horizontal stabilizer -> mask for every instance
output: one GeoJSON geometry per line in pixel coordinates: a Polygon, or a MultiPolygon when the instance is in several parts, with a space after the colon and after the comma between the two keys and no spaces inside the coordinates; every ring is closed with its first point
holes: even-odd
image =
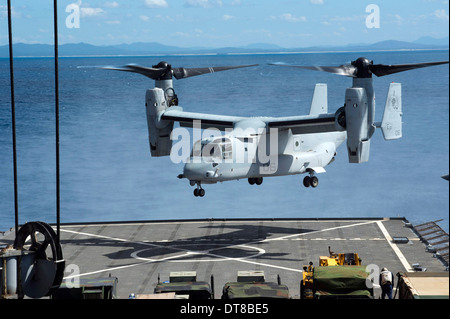
{"type": "Polygon", "coordinates": [[[316,84],[314,93],[310,109],[310,115],[325,114],[328,112],[328,105],[327,88],[327,84],[323,84],[319,83],[317,84],[316,84]]]}
{"type": "Polygon", "coordinates": [[[385,140],[393,140],[398,139],[402,137],[402,104],[401,83],[391,83],[390,86],[386,102],[383,118],[381,123],[381,127],[383,134],[385,140]]]}

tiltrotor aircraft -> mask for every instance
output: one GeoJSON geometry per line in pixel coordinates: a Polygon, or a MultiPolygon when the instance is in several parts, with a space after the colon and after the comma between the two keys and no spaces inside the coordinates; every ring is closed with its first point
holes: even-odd
{"type": "Polygon", "coordinates": [[[147,120],[151,155],[156,157],[177,154],[185,146],[180,142],[173,146],[175,136],[174,122],[179,122],[180,127],[214,129],[218,133],[196,141],[186,159],[183,172],[177,178],[189,180],[191,186],[196,186],[193,195],[203,197],[205,192],[201,185],[233,180],[246,179],[252,185],[261,185],[264,177],[300,174],[308,174],[303,180],[304,187],[318,187],[318,179],[316,174],[325,172],[325,167],[334,161],[337,148],[346,141],[349,163],[361,163],[369,161],[370,141],[377,127],[381,128],[385,141],[402,138],[402,96],[400,83],[391,83],[389,89],[381,122],[375,122],[375,96],[371,75],[382,76],[414,69],[449,63],[449,61],[396,65],[375,64],[366,58],[360,58],[348,65],[328,67],[280,65],[327,72],[354,78],[352,87],[346,89],[344,105],[332,114],[328,112],[327,84],[316,84],[309,115],[282,117],[245,117],[185,112],[178,104],[178,99],[173,87],[173,77],[180,79],[215,72],[254,66],[250,65],[200,68],[172,68],[167,62],[161,62],[151,68],[134,65],[129,65],[122,67],[104,67],[108,69],[138,73],[155,80],[155,88],[147,90],[146,95],[147,120]]]}

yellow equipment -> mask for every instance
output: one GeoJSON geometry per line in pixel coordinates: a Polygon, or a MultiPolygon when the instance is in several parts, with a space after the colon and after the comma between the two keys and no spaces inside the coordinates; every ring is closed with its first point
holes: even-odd
{"type": "Polygon", "coordinates": [[[328,248],[329,250],[329,256],[320,256],[319,259],[319,266],[323,266],[352,265],[361,265],[361,260],[358,255],[357,253],[341,253],[337,254],[331,251],[330,245],[328,248]]]}
{"type": "MultiPolygon", "coordinates": [[[[319,266],[332,266],[355,265],[361,265],[361,260],[357,253],[341,253],[337,254],[331,251],[330,245],[328,248],[329,252],[329,256],[319,256],[319,266]]],[[[303,267],[302,280],[300,286],[300,293],[302,299],[314,299],[313,287],[314,273],[314,269],[313,262],[310,262],[309,265],[304,265],[303,267]]]]}
{"type": "Polygon", "coordinates": [[[308,266],[303,266],[303,278],[301,282],[300,287],[301,298],[304,299],[313,299],[313,281],[314,269],[313,264],[311,261],[308,266]]]}

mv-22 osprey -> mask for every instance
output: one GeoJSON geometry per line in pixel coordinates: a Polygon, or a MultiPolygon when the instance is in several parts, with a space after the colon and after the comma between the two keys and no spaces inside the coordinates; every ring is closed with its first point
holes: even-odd
{"type": "Polygon", "coordinates": [[[174,147],[179,154],[180,148],[178,144],[173,145],[174,133],[174,122],[179,122],[180,127],[207,129],[215,129],[218,133],[196,141],[186,159],[183,172],[177,178],[189,180],[191,186],[196,186],[193,195],[203,197],[205,192],[201,185],[233,180],[246,179],[252,185],[261,185],[264,177],[300,174],[308,174],[303,180],[304,187],[318,187],[318,179],[316,174],[325,172],[325,167],[334,161],[337,148],[346,141],[349,163],[361,163],[369,161],[370,141],[377,127],[381,128],[385,141],[402,138],[402,99],[400,83],[391,83],[389,89],[381,122],[375,122],[375,96],[371,75],[382,76],[404,71],[448,63],[449,61],[394,65],[374,64],[366,58],[360,58],[348,65],[332,67],[280,65],[327,72],[354,78],[352,87],[346,89],[344,105],[332,114],[328,112],[327,84],[316,84],[309,115],[282,117],[245,117],[186,112],[178,104],[178,98],[173,87],[173,77],[180,79],[209,73],[254,66],[250,65],[198,68],[172,68],[167,62],[161,62],[151,68],[134,65],[129,65],[122,67],[104,67],[108,69],[138,73],[155,80],[155,88],[147,90],[146,95],[147,120],[151,155],[157,157],[171,155],[174,147]]]}

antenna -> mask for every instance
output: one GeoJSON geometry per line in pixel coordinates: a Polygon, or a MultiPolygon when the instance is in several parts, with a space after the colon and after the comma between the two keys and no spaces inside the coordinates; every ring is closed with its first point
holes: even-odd
{"type": "Polygon", "coordinates": [[[13,153],[13,159],[14,181],[14,193],[15,215],[15,232],[16,238],[18,233],[18,194],[17,171],[17,162],[16,139],[16,134],[15,111],[15,103],[14,80],[13,53],[12,40],[12,33],[11,10],[11,0],[8,0],[7,4],[8,8],[8,19],[9,41],[9,49],[10,71],[10,76],[11,98],[11,103],[12,125],[13,153]]]}
{"type": "Polygon", "coordinates": [[[57,238],[60,242],[60,155],[59,157],[60,150],[59,127],[59,79],[58,56],[58,34],[57,11],[57,0],[54,0],[54,49],[55,55],[54,59],[55,65],[55,129],[56,141],[55,140],[56,147],[56,210],[57,232],[57,238]]]}

